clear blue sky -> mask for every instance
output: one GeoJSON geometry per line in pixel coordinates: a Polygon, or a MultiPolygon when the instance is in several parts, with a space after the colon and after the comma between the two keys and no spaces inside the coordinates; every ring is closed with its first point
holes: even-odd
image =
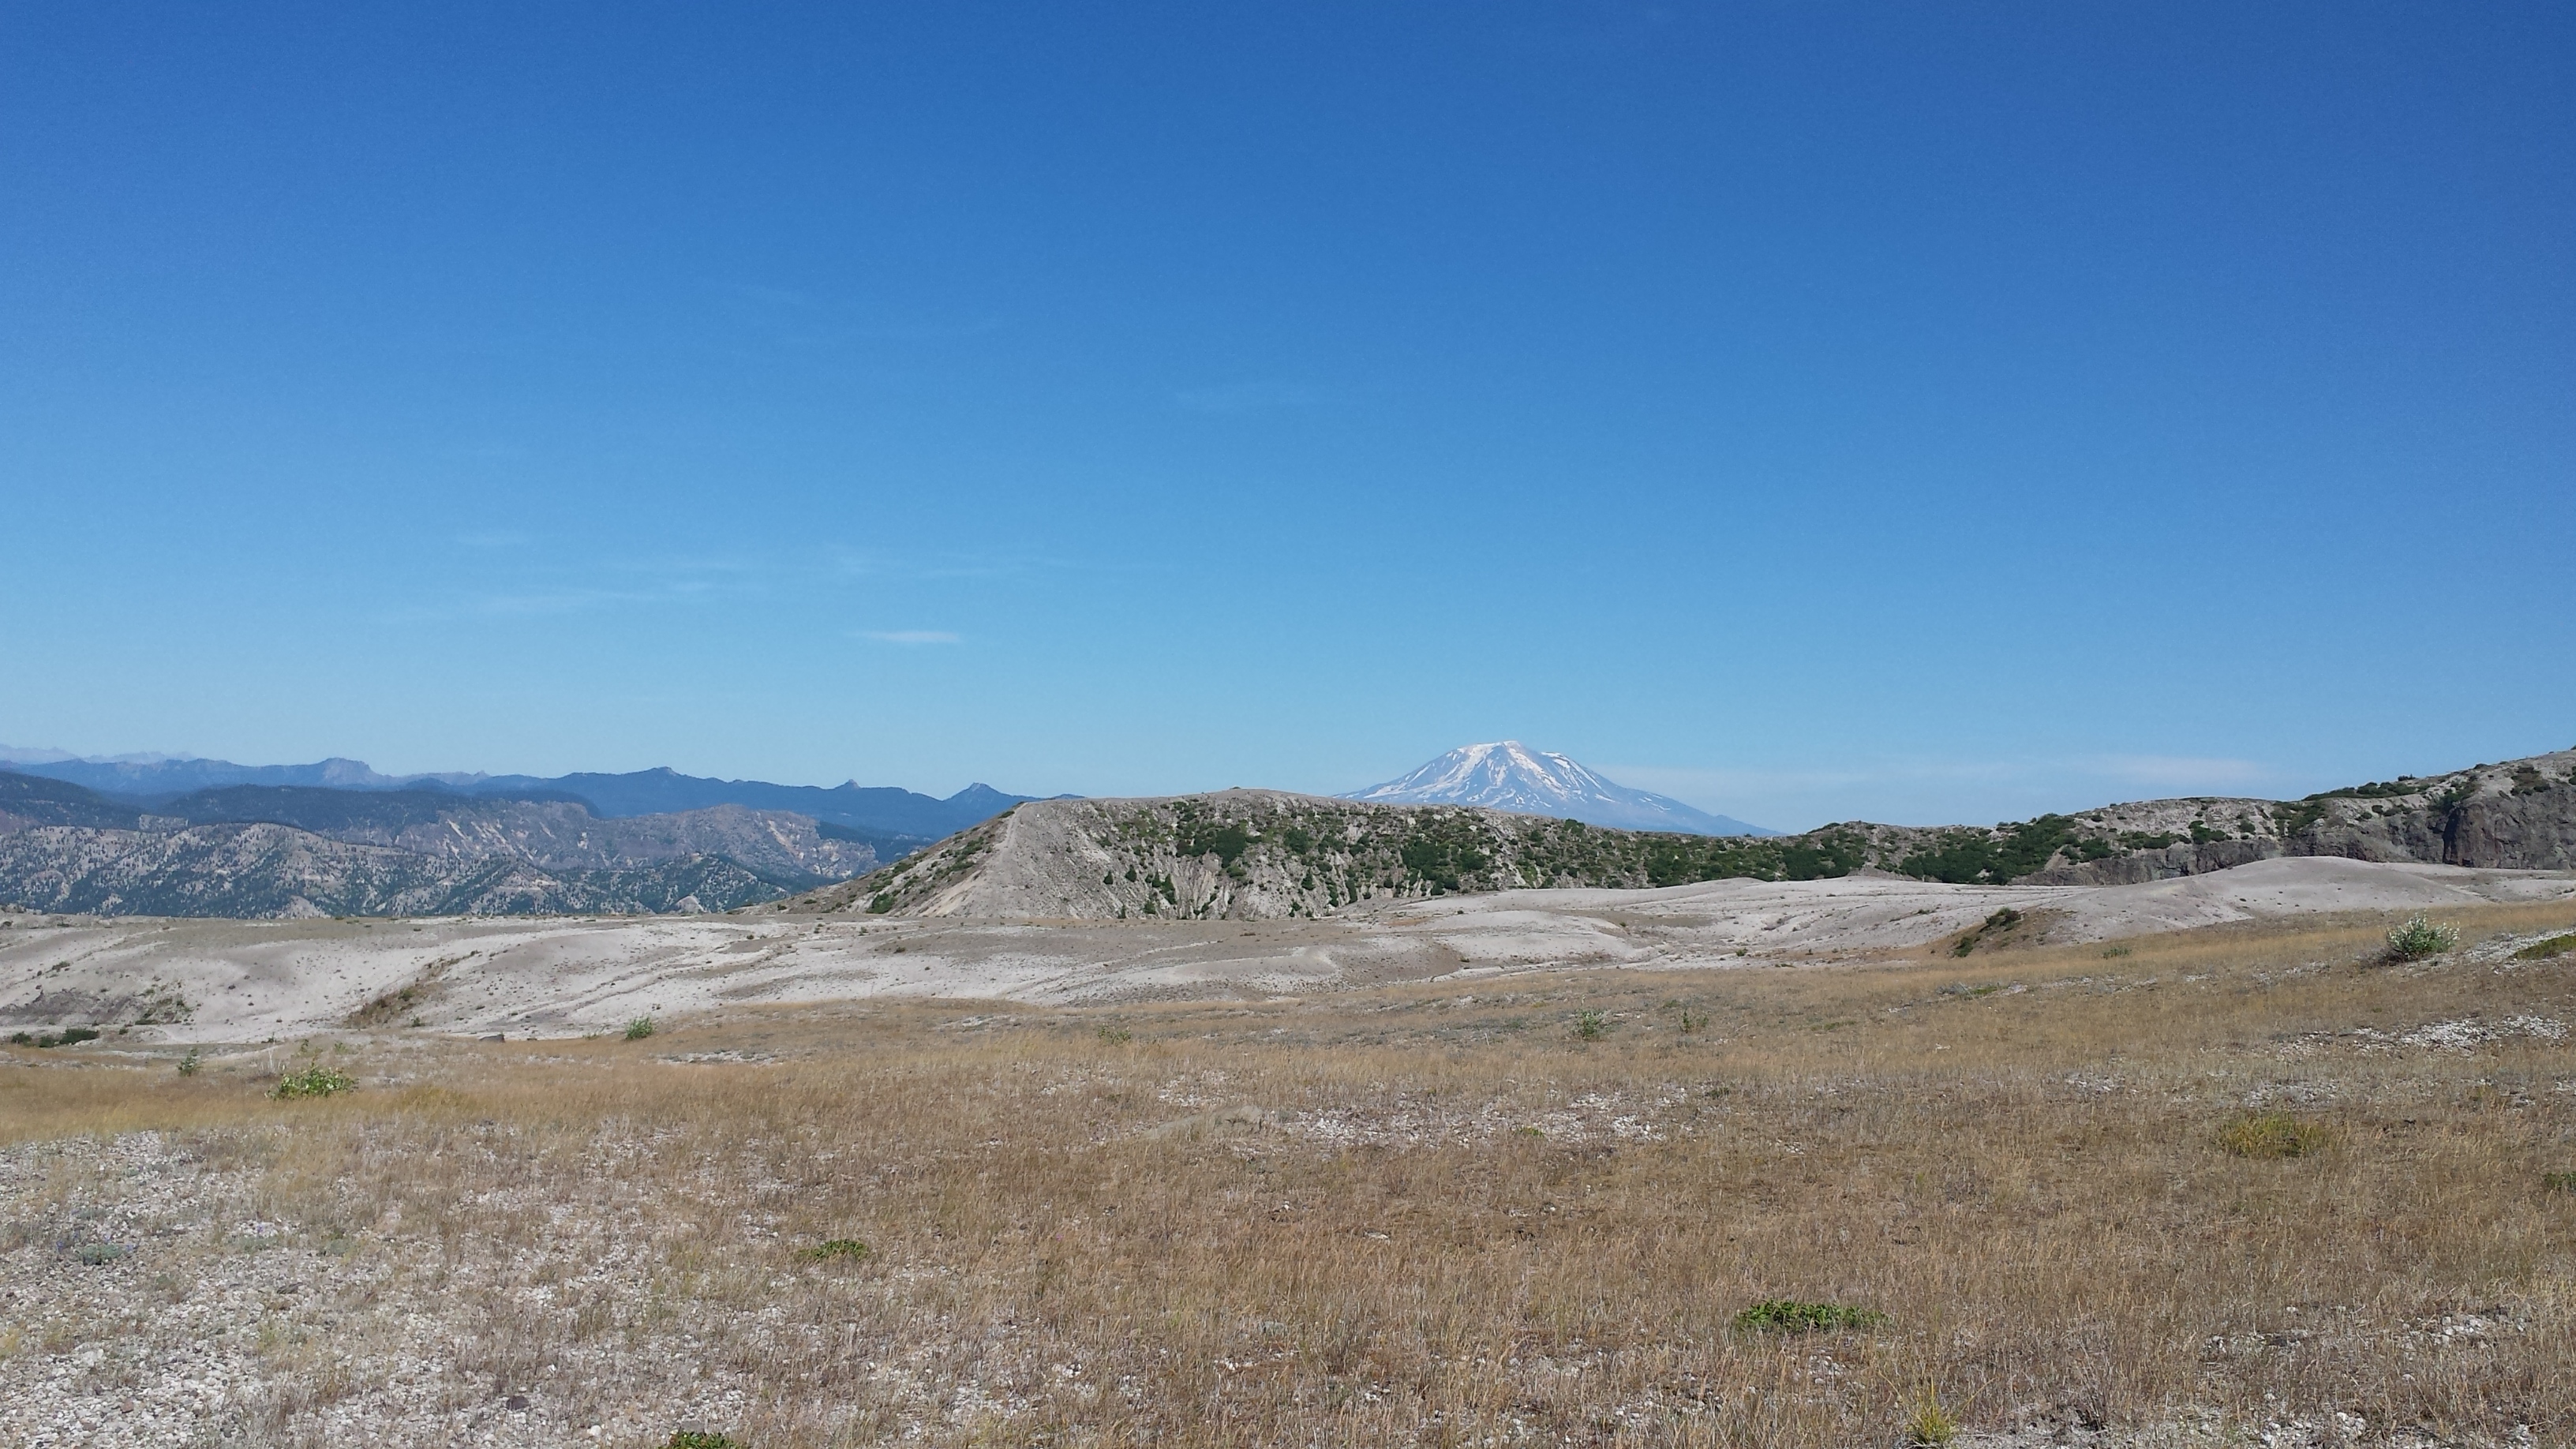
{"type": "Polygon", "coordinates": [[[15,5],[0,13],[0,742],[282,761],[349,754],[388,769],[617,769],[1083,793],[1360,786],[1461,742],[1513,736],[1748,820],[1993,820],[2151,793],[2302,791],[2576,745],[2576,11],[2557,5],[1190,4],[1162,5],[15,5]]]}

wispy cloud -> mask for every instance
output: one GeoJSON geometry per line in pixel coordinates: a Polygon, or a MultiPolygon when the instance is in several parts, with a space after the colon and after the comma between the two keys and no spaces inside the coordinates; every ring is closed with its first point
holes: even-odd
{"type": "Polygon", "coordinates": [[[895,631],[860,631],[857,637],[877,642],[905,646],[951,645],[962,642],[961,636],[953,632],[928,630],[899,630],[895,631]]]}

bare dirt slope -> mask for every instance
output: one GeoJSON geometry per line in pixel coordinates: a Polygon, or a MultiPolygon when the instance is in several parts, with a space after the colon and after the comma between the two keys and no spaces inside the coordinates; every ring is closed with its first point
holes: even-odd
{"type": "Polygon", "coordinates": [[[2576,875],[2321,859],[2270,859],[2229,871],[2123,886],[1954,886],[1870,874],[1804,882],[1720,881],[1656,890],[1543,890],[1359,903],[1324,919],[1084,921],[961,916],[907,919],[760,909],[724,917],[471,918],[271,922],[15,916],[0,931],[0,1026],[33,1031],[88,1024],[152,1039],[234,1041],[356,1027],[571,1036],[728,1006],[894,996],[1001,998],[1036,1002],[1293,994],[1389,982],[1567,966],[1693,967],[1857,960],[1939,950],[2006,908],[2024,916],[1980,949],[2115,939],[2231,922],[2334,913],[2576,898],[2576,875]]]}

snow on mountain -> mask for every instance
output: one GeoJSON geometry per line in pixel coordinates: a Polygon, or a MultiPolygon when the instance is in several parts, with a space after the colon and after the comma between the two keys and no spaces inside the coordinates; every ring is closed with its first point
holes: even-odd
{"type": "Polygon", "coordinates": [[[1471,745],[1451,751],[1400,778],[1339,797],[1358,801],[1389,804],[1459,804],[1519,813],[1567,818],[1613,828],[1711,835],[1770,835],[1778,832],[1702,811],[1665,796],[1621,786],[1562,754],[1532,750],[1516,740],[1471,745]]]}

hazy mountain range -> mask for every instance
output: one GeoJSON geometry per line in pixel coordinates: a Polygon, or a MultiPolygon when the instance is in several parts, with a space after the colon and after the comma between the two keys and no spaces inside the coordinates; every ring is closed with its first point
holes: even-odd
{"type": "MultiPolygon", "coordinates": [[[[608,816],[559,789],[467,794],[448,789],[232,784],[180,794],[111,795],[53,777],[0,771],[0,902],[50,910],[116,914],[251,915],[644,912],[729,909],[857,875],[926,845],[931,836],[847,827],[795,812],[723,803],[687,810],[608,816]]],[[[933,808],[972,809],[915,796],[894,819],[919,820],[933,808]]]]}
{"type": "Polygon", "coordinates": [[[1378,804],[1451,804],[1567,819],[1621,829],[1708,835],[1768,836],[1777,832],[1697,809],[1669,797],[1621,786],[1563,754],[1535,751],[1515,740],[1470,745],[1452,750],[1397,779],[1338,797],[1378,804]]]}
{"type": "Polygon", "coordinates": [[[864,787],[852,781],[830,788],[686,776],[666,767],[625,773],[578,773],[555,777],[448,772],[393,776],[380,774],[362,761],[334,758],[308,764],[253,766],[218,760],[147,755],[108,759],[71,756],[64,751],[0,747],[0,770],[65,781],[155,810],[182,796],[233,786],[299,787],[337,791],[433,791],[459,795],[580,800],[602,819],[688,811],[723,805],[792,812],[879,838],[898,835],[923,844],[985,819],[1022,799],[977,782],[944,800],[896,787],[864,787]]]}

